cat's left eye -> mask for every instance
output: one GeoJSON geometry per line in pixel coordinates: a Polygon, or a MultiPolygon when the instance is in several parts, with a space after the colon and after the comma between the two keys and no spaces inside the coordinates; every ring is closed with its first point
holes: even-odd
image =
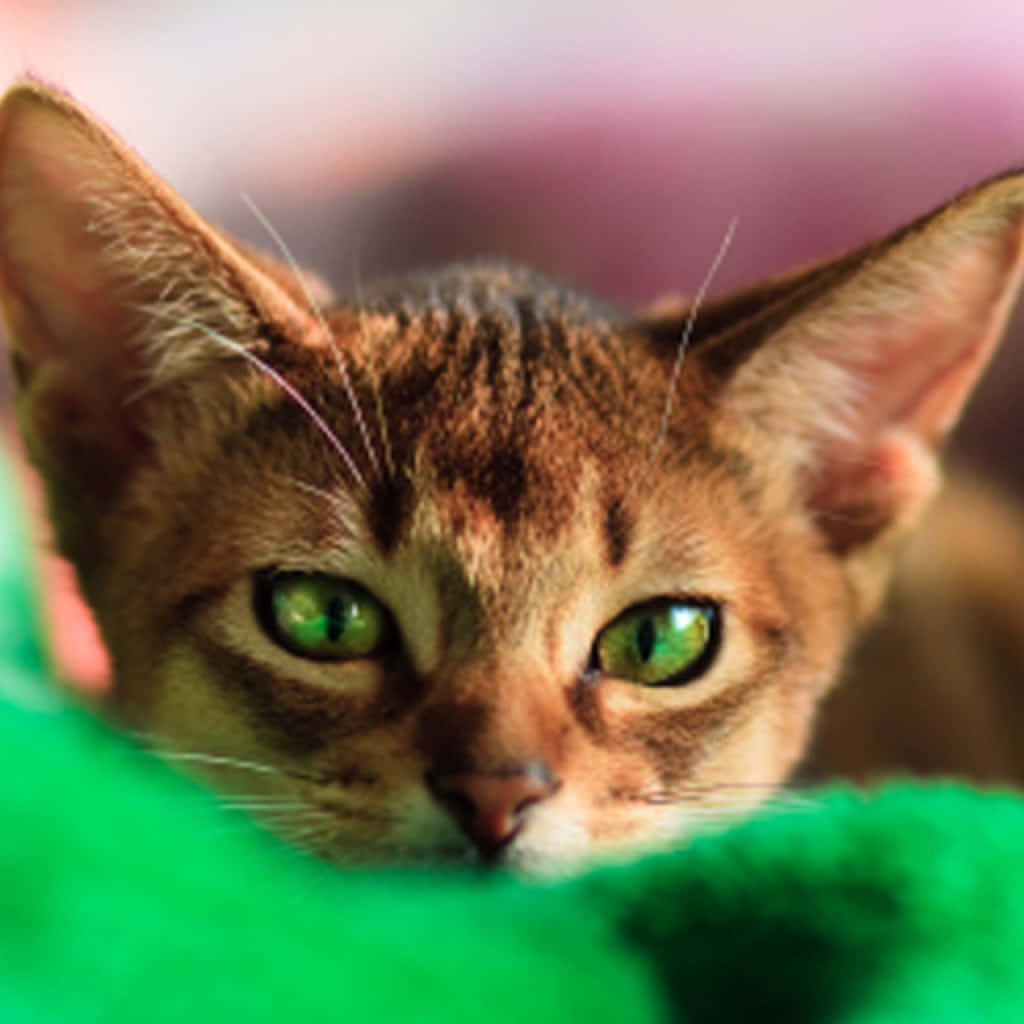
{"type": "Polygon", "coordinates": [[[719,616],[717,607],[711,603],[660,598],[629,608],[604,628],[597,637],[593,654],[594,668],[604,675],[649,686],[672,686],[688,682],[706,670],[714,656],[718,644],[719,616]]]}
{"type": "Polygon", "coordinates": [[[348,660],[370,657],[381,652],[392,638],[392,622],[387,609],[368,591],[353,581],[318,573],[292,572],[275,572],[261,575],[256,579],[255,602],[258,618],[271,639],[293,654],[317,660],[348,660]]]}

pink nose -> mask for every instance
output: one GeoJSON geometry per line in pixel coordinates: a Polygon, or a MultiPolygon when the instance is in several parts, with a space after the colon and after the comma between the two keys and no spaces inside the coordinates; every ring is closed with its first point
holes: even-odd
{"type": "Polygon", "coordinates": [[[527,762],[503,769],[500,773],[461,772],[446,774],[427,773],[427,784],[434,796],[451,814],[485,859],[494,859],[520,832],[531,809],[555,793],[560,785],[544,762],[527,762]]]}

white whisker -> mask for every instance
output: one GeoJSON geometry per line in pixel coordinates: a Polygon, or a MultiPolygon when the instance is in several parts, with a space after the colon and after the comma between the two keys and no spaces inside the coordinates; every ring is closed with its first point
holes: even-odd
{"type": "Polygon", "coordinates": [[[265,797],[237,797],[223,801],[222,806],[234,810],[244,810],[250,812],[271,812],[292,813],[309,811],[310,805],[303,801],[285,797],[263,796],[265,797]]]}
{"type": "Polygon", "coordinates": [[[297,823],[293,826],[281,824],[270,826],[277,834],[288,842],[303,848],[308,853],[319,853],[323,847],[332,843],[337,839],[338,831],[335,823],[323,818],[319,820],[312,818],[304,823],[297,823]]]}
{"type": "Polygon", "coordinates": [[[380,476],[380,465],[373,447],[364,417],[352,384],[350,375],[336,338],[326,322],[323,312],[312,291],[305,276],[284,240],[250,196],[243,194],[242,199],[278,248],[301,286],[311,309],[326,337],[337,366],[367,454],[378,477],[380,476]]]}
{"type": "Polygon", "coordinates": [[[226,756],[208,754],[192,751],[182,751],[166,750],[157,748],[157,752],[165,759],[190,763],[197,763],[210,766],[239,768],[259,774],[278,775],[283,774],[281,770],[273,766],[269,765],[226,756]]]}
{"type": "Polygon", "coordinates": [[[333,832],[328,821],[312,818],[302,822],[298,823],[293,827],[287,827],[287,835],[295,842],[311,841],[325,836],[333,832]]]}
{"type": "MultiPolygon", "coordinates": [[[[380,385],[371,367],[366,370],[373,395],[376,415],[381,437],[388,474],[392,480],[395,476],[395,467],[386,418],[384,413],[380,385]]],[[[357,241],[353,246],[352,259],[352,278],[361,338],[365,344],[367,336],[365,316],[366,312],[362,289],[362,281],[360,265],[360,249],[357,241]]]]}
{"type": "Polygon", "coordinates": [[[627,497],[640,486],[654,464],[667,435],[675,400],[678,382],[699,309],[728,250],[738,224],[738,217],[733,217],[728,225],[715,257],[698,290],[690,307],[677,349],[676,357],[670,376],[668,388],[658,431],[645,466],[634,480],[627,493],[627,497]]]}
{"type": "Polygon", "coordinates": [[[795,808],[816,806],[817,802],[814,798],[770,783],[742,783],[711,783],[707,784],[685,783],[670,788],[646,790],[622,795],[631,801],[658,805],[663,804],[690,804],[693,811],[728,812],[738,806],[745,806],[744,796],[762,797],[758,802],[759,807],[795,808]],[[710,801],[705,804],[697,801],[710,801]]]}
{"type": "Polygon", "coordinates": [[[133,738],[147,746],[153,753],[170,762],[194,763],[211,767],[227,767],[262,775],[270,775],[279,777],[315,781],[317,777],[312,773],[226,755],[215,754],[203,751],[174,749],[165,739],[151,733],[137,731],[129,733],[133,738]]]}
{"type": "Polygon", "coordinates": [[[363,489],[367,490],[366,482],[347,449],[321,416],[295,387],[276,370],[241,344],[198,322],[192,321],[188,325],[203,332],[211,339],[239,355],[257,368],[278,386],[302,409],[344,462],[351,475],[363,489]]]}

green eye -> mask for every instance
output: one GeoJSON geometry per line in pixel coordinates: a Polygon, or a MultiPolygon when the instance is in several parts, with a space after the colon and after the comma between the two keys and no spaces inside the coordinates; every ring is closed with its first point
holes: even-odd
{"type": "Polygon", "coordinates": [[[256,592],[257,613],[265,629],[273,640],[294,654],[319,660],[344,660],[368,657],[380,652],[389,638],[391,621],[385,607],[366,590],[352,581],[315,573],[281,572],[258,577],[256,592]]]}
{"type": "Polygon", "coordinates": [[[650,686],[682,684],[695,677],[707,668],[716,651],[718,634],[718,615],[715,605],[661,598],[630,608],[602,630],[597,639],[595,649],[596,668],[606,675],[650,686]]]}

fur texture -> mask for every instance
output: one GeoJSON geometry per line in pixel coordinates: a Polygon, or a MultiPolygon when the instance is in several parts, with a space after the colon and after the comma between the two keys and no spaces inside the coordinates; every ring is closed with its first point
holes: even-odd
{"type": "Polygon", "coordinates": [[[1003,330],[1021,275],[1024,177],[1012,175],[986,183],[889,238],[834,261],[711,303],[697,315],[678,379],[672,376],[689,307],[662,304],[649,317],[620,313],[521,268],[455,266],[330,302],[298,272],[245,250],[201,220],[108,131],[60,93],[24,82],[0,105],[0,293],[12,332],[21,429],[45,479],[61,548],[74,563],[115,663],[114,713],[194,763],[298,840],[334,860],[482,858],[536,871],[676,841],[698,822],[741,811],[771,795],[804,752],[817,705],[837,675],[846,647],[879,604],[896,553],[938,486],[937,452],[1003,330]],[[386,607],[397,637],[384,654],[331,662],[297,656],[273,640],[254,611],[256,581],[268,571],[317,573],[356,582],[386,607]],[[624,612],[658,598],[697,601],[714,608],[721,629],[703,672],[683,685],[650,687],[594,669],[596,638],[624,612]]]}

